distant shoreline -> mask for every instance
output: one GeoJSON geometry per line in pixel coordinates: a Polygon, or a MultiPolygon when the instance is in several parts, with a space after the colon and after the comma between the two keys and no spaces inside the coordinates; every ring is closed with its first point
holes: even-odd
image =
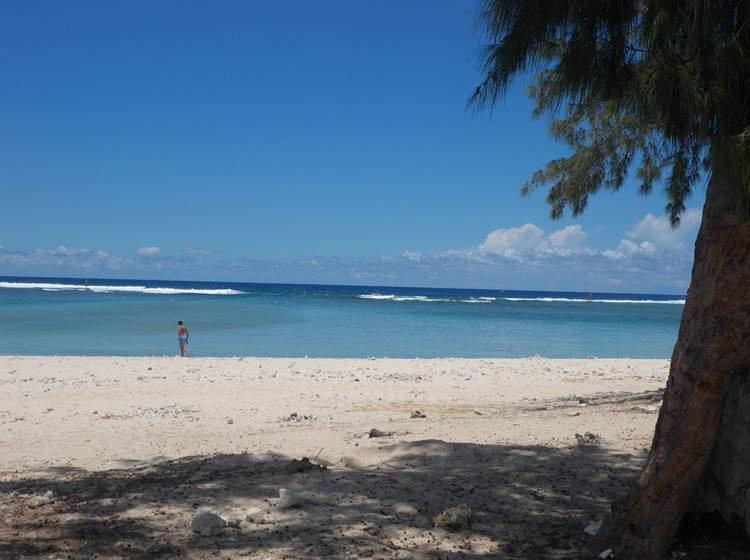
{"type": "Polygon", "coordinates": [[[273,356],[251,355],[217,356],[193,356],[182,358],[178,353],[158,355],[78,354],[30,354],[10,353],[0,355],[0,361],[7,359],[26,359],[30,358],[49,359],[103,359],[136,360],[152,359],[157,360],[170,360],[174,359],[186,362],[219,361],[243,361],[248,360],[271,361],[295,361],[370,362],[376,361],[421,362],[461,361],[466,362],[520,362],[535,361],[568,362],[585,362],[597,360],[611,362],[657,362],[662,361],[671,362],[669,358],[596,357],[598,356],[558,358],[536,355],[521,357],[470,357],[452,356],[430,357],[395,357],[381,356],[359,357],[299,356],[273,356]]]}

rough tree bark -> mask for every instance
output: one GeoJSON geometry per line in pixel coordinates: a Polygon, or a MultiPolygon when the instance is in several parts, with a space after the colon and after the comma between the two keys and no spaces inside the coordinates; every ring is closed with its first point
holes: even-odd
{"type": "Polygon", "coordinates": [[[747,378],[750,367],[750,226],[735,207],[735,198],[729,184],[715,173],[708,186],[701,225],[696,243],[691,283],[672,360],[664,398],[650,452],[638,480],[627,496],[612,507],[612,517],[597,544],[597,552],[612,547],[618,560],[657,560],[668,551],[685,513],[691,508],[701,511],[719,511],[728,519],[736,515],[750,525],[750,446],[750,383],[747,378]]]}
{"type": "Polygon", "coordinates": [[[750,538],[750,374],[735,375],[729,386],[717,440],[714,451],[688,509],[689,512],[719,512],[728,523],[743,522],[746,535],[750,538]]]}

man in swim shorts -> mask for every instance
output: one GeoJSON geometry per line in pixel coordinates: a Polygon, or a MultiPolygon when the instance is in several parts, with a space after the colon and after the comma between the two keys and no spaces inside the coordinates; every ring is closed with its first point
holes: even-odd
{"type": "Polygon", "coordinates": [[[189,356],[187,349],[189,334],[188,330],[182,321],[178,321],[178,327],[177,331],[178,337],[178,341],[180,352],[181,357],[189,356]]]}

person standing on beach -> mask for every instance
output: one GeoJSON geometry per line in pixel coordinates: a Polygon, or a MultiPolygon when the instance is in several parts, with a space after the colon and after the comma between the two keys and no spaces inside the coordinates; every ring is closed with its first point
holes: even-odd
{"type": "Polygon", "coordinates": [[[180,352],[181,357],[189,356],[187,349],[189,334],[188,330],[181,320],[178,323],[178,327],[177,331],[178,337],[178,341],[180,352]]]}

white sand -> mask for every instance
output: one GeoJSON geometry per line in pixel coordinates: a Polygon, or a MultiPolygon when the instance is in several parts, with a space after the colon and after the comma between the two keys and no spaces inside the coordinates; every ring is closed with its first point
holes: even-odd
{"type": "Polygon", "coordinates": [[[638,469],[653,432],[659,398],[669,369],[667,360],[552,360],[537,358],[514,360],[393,360],[217,358],[26,357],[0,356],[0,476],[4,525],[0,531],[0,558],[77,558],[166,557],[195,558],[476,558],[483,554],[514,558],[578,558],[587,539],[580,529],[626,487],[638,469]],[[265,524],[246,523],[217,537],[197,537],[188,528],[196,506],[210,506],[223,515],[240,515],[250,506],[273,507],[280,487],[297,488],[308,500],[300,510],[270,511],[265,524]],[[434,514],[464,502],[475,511],[472,530],[454,533],[431,527],[434,514]],[[286,460],[305,456],[329,467],[327,472],[289,475],[283,469],[286,460]],[[51,488],[58,496],[55,503],[31,510],[25,501],[51,488]],[[577,446],[574,434],[590,431],[600,437],[600,444],[577,446]],[[371,427],[393,434],[382,438],[366,438],[371,427]],[[413,410],[424,412],[426,419],[410,419],[413,410]]]}

